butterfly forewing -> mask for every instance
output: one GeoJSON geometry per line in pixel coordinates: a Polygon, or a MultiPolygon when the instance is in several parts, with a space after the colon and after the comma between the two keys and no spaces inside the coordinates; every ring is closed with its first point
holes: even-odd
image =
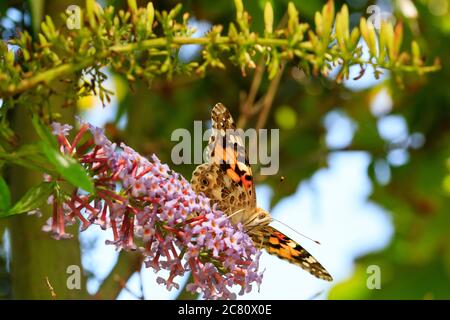
{"type": "Polygon", "coordinates": [[[233,180],[227,173],[222,170],[218,164],[214,163],[205,163],[197,167],[193,173],[191,184],[195,192],[202,192],[211,200],[213,204],[217,204],[218,208],[228,215],[232,214],[243,208],[249,208],[253,206],[253,201],[243,187],[233,180]]]}

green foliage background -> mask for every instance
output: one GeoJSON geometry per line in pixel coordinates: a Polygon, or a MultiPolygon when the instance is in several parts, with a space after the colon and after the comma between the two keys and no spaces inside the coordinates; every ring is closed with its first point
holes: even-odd
{"type": "MultiPolygon", "coordinates": [[[[355,275],[347,281],[335,285],[330,294],[330,299],[450,299],[450,163],[450,91],[448,87],[450,72],[446,58],[450,56],[450,8],[444,15],[438,16],[430,12],[430,0],[413,1],[418,11],[418,18],[407,18],[398,7],[398,1],[393,1],[396,18],[404,20],[405,42],[417,41],[426,57],[442,57],[442,70],[423,76],[414,75],[404,78],[402,87],[391,77],[381,84],[355,93],[323,76],[306,76],[301,80],[294,78],[295,64],[288,64],[280,80],[265,127],[281,129],[279,176],[266,177],[263,181],[277,190],[271,206],[295,191],[299,183],[327,164],[327,156],[331,151],[326,144],[322,119],[328,112],[337,108],[345,111],[359,127],[351,144],[341,151],[363,150],[371,153],[373,163],[368,169],[373,182],[372,199],[391,212],[395,228],[395,234],[387,249],[362,257],[356,263],[355,275]],[[382,87],[387,89],[393,97],[393,113],[406,118],[410,132],[421,132],[427,141],[420,149],[411,149],[408,163],[398,167],[391,166],[392,177],[388,185],[381,185],[375,177],[374,164],[376,160],[385,159],[390,148],[377,132],[377,118],[370,113],[370,100],[382,87]],[[383,269],[382,290],[367,290],[366,285],[366,265],[377,264],[383,269]],[[280,176],[288,177],[280,187],[280,176]]],[[[108,127],[108,135],[118,140],[124,141],[144,155],[155,153],[165,162],[170,163],[170,154],[173,144],[168,137],[175,128],[190,128],[194,120],[203,120],[209,117],[208,107],[220,101],[230,108],[232,114],[243,116],[240,109],[252,84],[254,70],[243,77],[239,68],[226,62],[226,71],[213,69],[206,72],[205,77],[189,76],[177,76],[170,80],[155,78],[149,87],[141,82],[134,83],[131,90],[127,89],[119,107],[128,117],[126,129],[120,131],[113,122],[108,127]]],[[[65,265],[80,264],[80,248],[76,239],[69,241],[53,241],[40,230],[43,220],[25,216],[11,217],[0,221],[0,241],[7,228],[11,236],[11,272],[6,271],[6,253],[0,250],[0,298],[51,298],[44,279],[48,276],[60,298],[87,298],[87,292],[72,292],[65,289],[65,265]]],[[[235,18],[235,7],[228,1],[183,1],[184,11],[190,12],[196,19],[226,25],[235,18]]],[[[31,1],[27,2],[8,0],[0,3],[0,12],[12,6],[24,11],[32,9],[33,23],[45,13],[58,20],[59,14],[69,5],[78,1],[31,1]]],[[[139,258],[132,254],[121,254],[117,265],[100,289],[97,298],[115,298],[121,289],[112,276],[119,273],[126,280],[140,265],[139,258]]],[[[10,187],[13,202],[17,201],[30,187],[40,182],[41,176],[9,164],[1,170],[10,187]]],[[[9,119],[21,142],[36,140],[27,112],[18,108],[9,119]]],[[[246,1],[245,6],[252,18],[252,30],[264,34],[264,1],[246,1]]],[[[313,23],[314,13],[322,8],[324,1],[295,0],[301,20],[313,23]]],[[[350,1],[363,4],[350,6],[351,22],[356,23],[359,16],[364,15],[370,1],[350,1]]],[[[276,21],[280,21],[287,7],[287,1],[272,1],[276,21]]],[[[269,90],[271,83],[265,72],[256,96],[257,100],[269,90]]],[[[177,1],[154,1],[157,10],[174,8],[177,1]]],[[[61,107],[62,118],[71,123],[76,109],[61,107]]],[[[194,166],[185,165],[174,168],[188,178],[194,166]]],[[[246,127],[256,127],[258,115],[245,119],[246,127]]],[[[124,1],[105,1],[119,8],[126,8],[124,1]]],[[[59,82],[54,90],[67,90],[67,86],[59,82]]],[[[52,98],[52,105],[62,105],[62,99],[52,98]]],[[[336,1],[336,8],[340,7],[346,1],[336,1]]]]}

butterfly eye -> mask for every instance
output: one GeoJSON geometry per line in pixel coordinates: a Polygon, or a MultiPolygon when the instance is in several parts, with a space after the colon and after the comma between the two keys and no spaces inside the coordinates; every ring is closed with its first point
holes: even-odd
{"type": "Polygon", "coordinates": [[[264,219],[266,215],[264,214],[266,213],[260,213],[258,217],[260,218],[258,219],[262,219],[260,220],[264,219]]]}

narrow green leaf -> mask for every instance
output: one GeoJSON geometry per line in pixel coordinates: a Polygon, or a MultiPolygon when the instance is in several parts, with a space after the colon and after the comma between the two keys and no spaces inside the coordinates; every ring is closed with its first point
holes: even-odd
{"type": "Polygon", "coordinates": [[[47,173],[51,174],[56,173],[48,165],[48,160],[44,156],[41,151],[40,145],[36,144],[27,144],[12,152],[7,152],[0,149],[0,160],[3,160],[9,163],[12,163],[29,169],[47,173]]]}
{"type": "Polygon", "coordinates": [[[93,183],[86,171],[76,160],[69,156],[61,153],[57,150],[53,148],[49,145],[45,143],[41,143],[42,150],[45,155],[50,163],[55,167],[55,169],[62,177],[73,185],[81,188],[90,193],[94,193],[94,188],[93,183]]]}
{"type": "Polygon", "coordinates": [[[44,7],[44,0],[28,0],[28,4],[30,9],[31,15],[31,22],[32,26],[33,34],[36,35],[39,33],[39,26],[42,20],[44,7]]]}
{"type": "Polygon", "coordinates": [[[235,0],[236,14],[236,20],[238,21],[243,18],[242,17],[244,12],[244,8],[243,5],[242,0],[235,0]]]}
{"type": "Polygon", "coordinates": [[[97,24],[95,16],[95,8],[96,4],[95,0],[86,0],[86,8],[88,20],[90,25],[94,31],[97,27],[97,24]]]}
{"type": "Polygon", "coordinates": [[[420,48],[417,42],[418,41],[413,40],[411,44],[412,49],[413,64],[417,66],[419,66],[422,64],[422,60],[420,50],[420,48]]]}
{"type": "Polygon", "coordinates": [[[57,148],[57,142],[55,137],[54,137],[49,129],[41,123],[39,117],[36,115],[34,115],[32,121],[34,127],[37,133],[42,140],[55,148],[57,148]]]}
{"type": "Polygon", "coordinates": [[[34,144],[27,144],[23,145],[19,148],[11,152],[11,151],[8,152],[4,151],[0,151],[0,157],[4,157],[8,159],[11,159],[25,157],[29,156],[30,157],[35,157],[39,155],[40,153],[40,148],[37,144],[33,143],[34,144]]]}
{"type": "Polygon", "coordinates": [[[3,177],[0,176],[0,216],[7,212],[9,210],[11,203],[11,196],[9,188],[6,182],[3,177]]]}
{"type": "Polygon", "coordinates": [[[0,217],[4,217],[24,213],[40,207],[46,201],[53,191],[55,184],[54,182],[43,182],[38,185],[30,189],[6,214],[1,212],[0,217]]]}
{"type": "Polygon", "coordinates": [[[299,22],[298,12],[295,6],[292,2],[289,2],[288,5],[288,30],[290,34],[291,34],[295,33],[299,22]]]}
{"type": "Polygon", "coordinates": [[[153,4],[152,2],[148,2],[147,7],[147,31],[152,32],[153,25],[154,19],[154,9],[153,4]]]}
{"type": "Polygon", "coordinates": [[[264,15],[265,31],[266,35],[271,35],[273,32],[273,24],[274,16],[272,4],[268,1],[265,4],[264,11],[264,15]]]}
{"type": "Polygon", "coordinates": [[[169,20],[170,19],[174,19],[180,12],[182,8],[182,4],[180,3],[179,3],[172,9],[171,9],[168,15],[169,20]]]}
{"type": "Polygon", "coordinates": [[[130,10],[134,13],[136,13],[138,11],[137,4],[136,0],[128,0],[127,3],[128,1],[128,6],[130,10]]]}

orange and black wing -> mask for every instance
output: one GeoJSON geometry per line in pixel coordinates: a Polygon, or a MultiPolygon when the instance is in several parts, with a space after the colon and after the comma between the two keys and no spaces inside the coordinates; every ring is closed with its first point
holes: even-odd
{"type": "Polygon", "coordinates": [[[307,251],[299,244],[271,226],[267,226],[256,231],[250,234],[256,246],[262,246],[268,253],[276,256],[289,262],[299,266],[306,271],[318,278],[328,281],[333,281],[332,277],[324,267],[307,251]]]}
{"type": "Polygon", "coordinates": [[[249,162],[248,154],[244,142],[244,131],[237,129],[233,118],[227,108],[221,103],[217,103],[213,108],[211,112],[212,129],[212,133],[209,140],[208,150],[207,154],[211,163],[216,163],[222,171],[232,179],[238,185],[244,189],[248,197],[251,200],[250,207],[256,207],[256,197],[251,166],[249,162]]]}

